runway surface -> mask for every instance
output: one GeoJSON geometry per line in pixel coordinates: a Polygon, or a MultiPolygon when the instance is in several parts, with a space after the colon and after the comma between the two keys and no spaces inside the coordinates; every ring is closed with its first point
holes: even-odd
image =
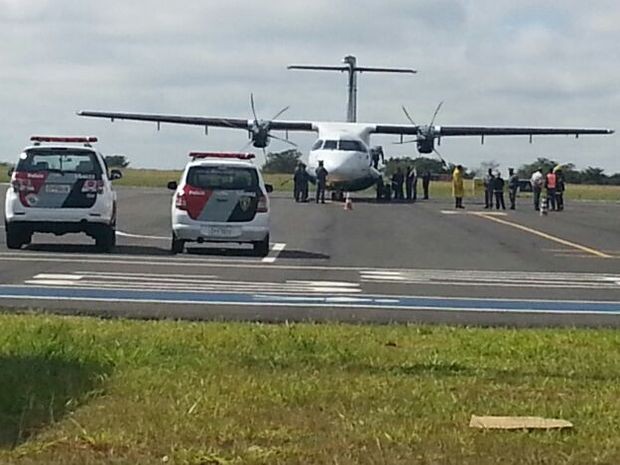
{"type": "Polygon", "coordinates": [[[466,211],[453,211],[451,202],[440,200],[420,201],[413,204],[378,204],[370,199],[354,199],[354,209],[346,212],[340,203],[298,204],[282,194],[272,197],[272,250],[267,258],[253,257],[250,249],[190,245],[187,253],[175,257],[169,254],[171,193],[163,189],[119,188],[118,248],[111,254],[97,254],[91,239],[81,235],[34,235],[33,244],[20,251],[6,250],[4,234],[0,239],[0,307],[33,308],[69,313],[200,319],[274,321],[425,322],[463,324],[532,326],[549,325],[620,326],[620,203],[570,202],[566,211],[541,217],[524,198],[517,211],[486,211],[479,205],[468,205],[466,211]]]}

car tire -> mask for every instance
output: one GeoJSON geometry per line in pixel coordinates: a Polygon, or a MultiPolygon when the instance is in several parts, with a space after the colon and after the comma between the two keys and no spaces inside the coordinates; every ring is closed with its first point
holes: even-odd
{"type": "Polygon", "coordinates": [[[5,223],[6,243],[8,249],[20,249],[25,242],[24,238],[22,234],[21,228],[15,226],[10,224],[5,223]]]}
{"type": "Polygon", "coordinates": [[[258,256],[264,257],[268,255],[269,254],[270,244],[270,238],[269,233],[262,241],[253,243],[253,249],[254,253],[258,256]]]}
{"type": "Polygon", "coordinates": [[[178,254],[183,253],[185,244],[185,240],[179,239],[173,235],[171,243],[171,253],[174,254],[178,254]]]}
{"type": "Polygon", "coordinates": [[[115,228],[111,226],[105,226],[100,229],[97,233],[95,237],[96,248],[103,252],[111,252],[116,244],[116,235],[115,228]]]}

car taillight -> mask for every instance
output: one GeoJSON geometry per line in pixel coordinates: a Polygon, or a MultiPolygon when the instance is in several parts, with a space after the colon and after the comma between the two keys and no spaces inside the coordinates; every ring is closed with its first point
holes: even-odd
{"type": "Polygon", "coordinates": [[[16,192],[34,192],[35,188],[31,180],[27,178],[17,178],[14,174],[11,180],[11,185],[15,193],[16,192]]]}
{"type": "Polygon", "coordinates": [[[268,211],[268,204],[267,197],[263,194],[262,193],[258,199],[257,208],[257,212],[260,213],[267,213],[268,211]]]}
{"type": "Polygon", "coordinates": [[[180,210],[187,211],[187,199],[184,193],[177,193],[175,199],[175,207],[180,210]]]}
{"type": "Polygon", "coordinates": [[[96,193],[101,194],[104,190],[104,180],[85,180],[82,187],[82,193],[96,193]]]}

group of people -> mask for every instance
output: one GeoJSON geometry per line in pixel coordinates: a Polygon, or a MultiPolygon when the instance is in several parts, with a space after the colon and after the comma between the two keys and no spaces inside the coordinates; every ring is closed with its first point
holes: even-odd
{"type": "MultiPolygon", "coordinates": [[[[307,171],[307,167],[303,162],[299,162],[293,174],[294,191],[294,197],[296,202],[308,202],[309,198],[309,188],[310,176],[307,171]]],[[[328,172],[324,166],[323,161],[319,161],[319,165],[315,171],[316,187],[316,203],[325,203],[325,194],[328,172]]]]}
{"type": "Polygon", "coordinates": [[[564,207],[565,180],[560,166],[550,170],[545,175],[540,168],[533,173],[530,182],[532,187],[534,207],[537,212],[543,205],[543,208],[547,207],[551,210],[563,211],[564,207]],[[546,197],[542,196],[545,190],[546,197]]]}
{"type": "MultiPolygon", "coordinates": [[[[408,166],[404,172],[399,166],[392,176],[390,185],[386,183],[381,176],[377,182],[377,199],[389,200],[391,199],[413,201],[417,201],[417,191],[418,175],[416,169],[412,166],[408,166]]],[[[431,179],[431,175],[430,171],[426,171],[421,177],[422,181],[423,195],[424,200],[429,198],[429,188],[431,179]]]]}
{"type": "MultiPolygon", "coordinates": [[[[543,174],[541,168],[534,172],[530,180],[533,193],[534,209],[539,211],[541,207],[559,211],[564,209],[564,201],[565,181],[560,167],[559,166],[543,174]],[[542,195],[545,190],[546,196],[542,195]]],[[[500,172],[489,169],[483,180],[485,209],[493,209],[494,205],[496,209],[506,209],[504,197],[505,182],[500,172]]],[[[464,170],[462,166],[458,164],[452,173],[453,193],[455,200],[455,209],[463,208],[464,187],[463,182],[464,170]]],[[[510,209],[514,210],[516,206],[516,200],[519,189],[519,178],[513,168],[509,168],[508,189],[510,209]]]]}

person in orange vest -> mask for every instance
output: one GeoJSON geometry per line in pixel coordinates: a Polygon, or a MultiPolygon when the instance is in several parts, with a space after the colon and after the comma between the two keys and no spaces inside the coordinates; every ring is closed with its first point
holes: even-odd
{"type": "Polygon", "coordinates": [[[557,176],[551,168],[546,176],[545,181],[545,185],[547,192],[547,197],[549,204],[549,209],[556,211],[556,198],[557,180],[557,176]]]}

